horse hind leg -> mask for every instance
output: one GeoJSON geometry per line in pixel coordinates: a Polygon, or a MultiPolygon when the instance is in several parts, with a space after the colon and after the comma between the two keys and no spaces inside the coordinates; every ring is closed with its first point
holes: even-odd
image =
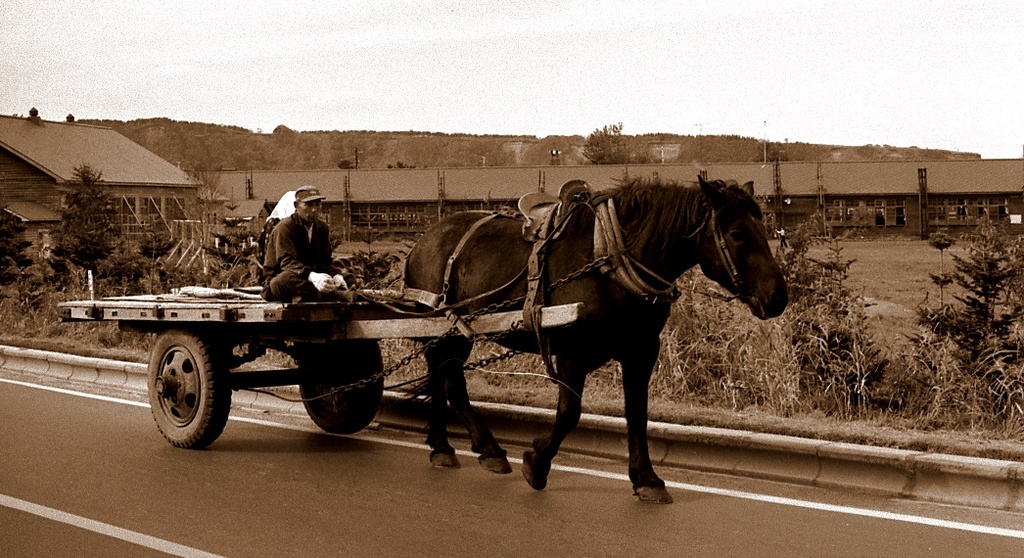
{"type": "Polygon", "coordinates": [[[506,474],[512,471],[505,451],[497,442],[492,433],[470,403],[464,372],[464,364],[472,349],[472,342],[464,337],[454,337],[441,342],[434,348],[427,351],[426,356],[431,375],[432,391],[432,406],[428,443],[432,448],[431,463],[439,467],[459,467],[458,461],[453,449],[448,442],[446,425],[447,411],[445,401],[450,402],[453,409],[465,425],[470,436],[473,451],[479,453],[479,462],[486,469],[495,473],[506,474]],[[435,401],[442,401],[439,406],[435,401]]]}
{"type": "Polygon", "coordinates": [[[469,399],[462,361],[460,361],[457,371],[453,369],[446,376],[446,386],[448,399],[453,409],[465,425],[470,436],[473,451],[479,454],[479,463],[488,471],[499,474],[506,474],[511,473],[512,469],[507,458],[507,452],[499,444],[481,417],[473,408],[469,399]]]}
{"type": "Polygon", "coordinates": [[[445,376],[451,367],[451,362],[463,362],[472,348],[464,348],[453,340],[436,341],[434,345],[426,350],[425,354],[428,370],[428,378],[427,382],[429,399],[427,443],[431,447],[430,461],[433,466],[439,468],[459,468],[461,465],[455,453],[455,449],[449,443],[447,427],[447,399],[445,385],[445,376]]]}

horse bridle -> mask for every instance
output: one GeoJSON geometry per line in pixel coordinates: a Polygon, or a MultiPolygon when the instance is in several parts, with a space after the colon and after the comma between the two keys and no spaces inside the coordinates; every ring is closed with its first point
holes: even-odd
{"type": "Polygon", "coordinates": [[[722,263],[726,269],[733,285],[739,298],[745,300],[750,296],[746,294],[745,283],[740,274],[737,266],[729,249],[724,236],[718,223],[718,211],[713,208],[711,217],[713,234],[716,247],[722,263]]]}

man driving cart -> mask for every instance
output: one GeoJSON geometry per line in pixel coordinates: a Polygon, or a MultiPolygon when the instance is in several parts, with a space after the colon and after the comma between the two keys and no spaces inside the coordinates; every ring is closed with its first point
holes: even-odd
{"type": "Polygon", "coordinates": [[[329,226],[320,217],[324,196],[314,186],[302,186],[295,191],[294,212],[281,220],[272,230],[266,243],[266,251],[263,264],[264,270],[262,296],[266,301],[303,302],[350,300],[352,295],[342,274],[343,269],[333,261],[329,235],[329,226]]]}

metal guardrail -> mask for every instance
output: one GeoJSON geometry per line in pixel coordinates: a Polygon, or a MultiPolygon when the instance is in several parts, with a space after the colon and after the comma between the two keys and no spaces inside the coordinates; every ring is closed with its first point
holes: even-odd
{"type": "MultiPolygon", "coordinates": [[[[650,422],[649,441],[654,464],[828,488],[870,492],[886,496],[1009,511],[1024,511],[1024,463],[868,446],[717,428],[650,422]]],[[[147,365],[0,345],[0,368],[70,380],[146,391],[147,365]]],[[[474,403],[477,410],[486,417],[500,442],[528,446],[533,438],[551,427],[554,411],[494,403],[474,403]]],[[[584,414],[576,430],[561,447],[565,451],[625,460],[627,453],[625,419],[584,414]]],[[[425,432],[425,405],[396,393],[386,393],[376,420],[383,427],[425,432]]],[[[264,393],[241,391],[233,394],[233,406],[305,414],[302,404],[285,401],[264,393]]]]}

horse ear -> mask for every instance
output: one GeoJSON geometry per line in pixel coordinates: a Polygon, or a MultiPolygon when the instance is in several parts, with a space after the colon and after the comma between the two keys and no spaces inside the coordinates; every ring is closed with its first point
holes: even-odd
{"type": "Polygon", "coordinates": [[[747,193],[750,197],[754,197],[754,181],[749,181],[741,186],[742,190],[747,193]]]}
{"type": "Polygon", "coordinates": [[[722,190],[723,184],[719,181],[707,182],[702,175],[698,175],[698,181],[701,188],[706,197],[709,199],[713,207],[721,207],[725,205],[727,201],[722,190]]]}

